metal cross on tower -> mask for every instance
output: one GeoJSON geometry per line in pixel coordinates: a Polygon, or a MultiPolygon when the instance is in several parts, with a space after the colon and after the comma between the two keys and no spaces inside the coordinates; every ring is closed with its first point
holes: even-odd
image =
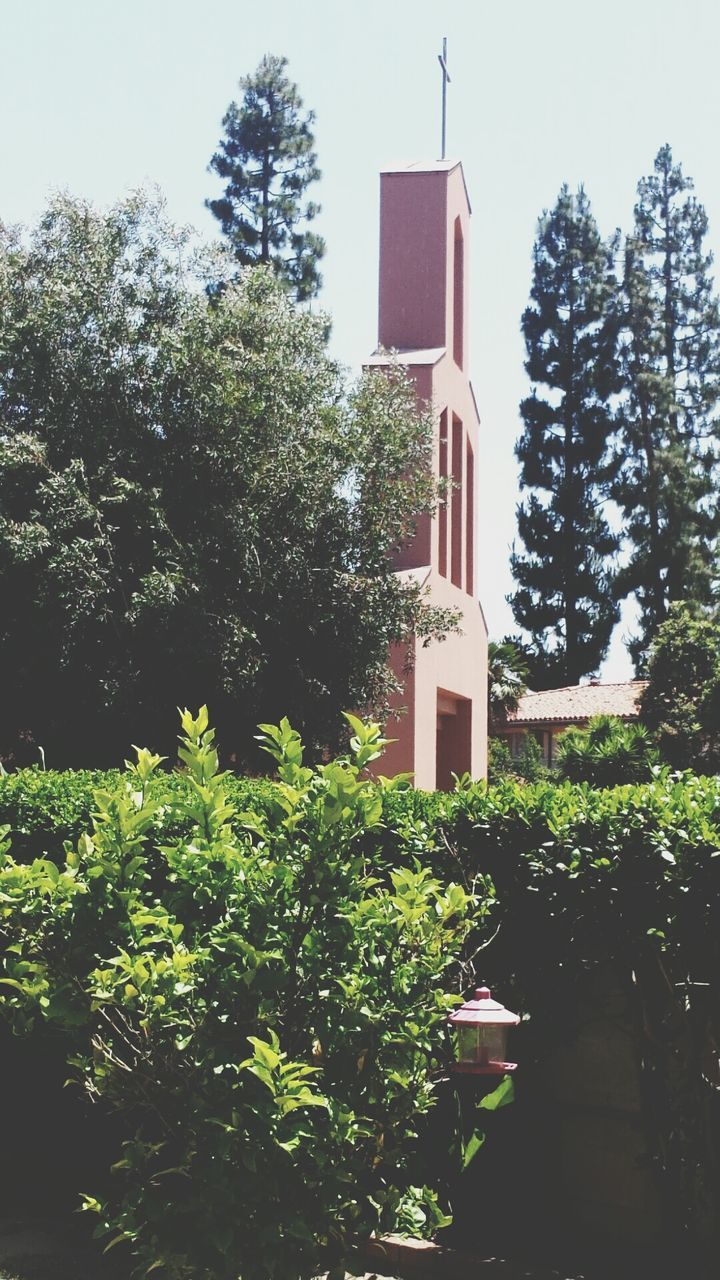
{"type": "Polygon", "coordinates": [[[447,37],[443,37],[442,54],[438,55],[438,60],[440,64],[442,72],[442,117],[441,140],[441,159],[445,160],[446,152],[446,125],[447,103],[447,85],[451,82],[447,65],[447,37]]]}

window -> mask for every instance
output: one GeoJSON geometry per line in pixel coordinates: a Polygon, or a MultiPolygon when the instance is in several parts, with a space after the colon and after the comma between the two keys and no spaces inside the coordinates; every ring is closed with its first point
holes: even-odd
{"type": "Polygon", "coordinates": [[[453,413],[452,426],[452,475],[451,514],[451,582],[458,587],[462,587],[463,521],[463,440],[464,434],[462,421],[453,413]]]}
{"type": "Polygon", "coordinates": [[[466,590],[469,595],[474,595],[474,460],[472,448],[468,439],[466,446],[466,590]]]}
{"type": "Polygon", "coordinates": [[[457,217],[454,224],[453,277],[453,355],[456,364],[462,369],[464,364],[464,245],[460,218],[457,217]]]}
{"type": "MultiPolygon", "coordinates": [[[[448,504],[451,500],[451,493],[446,489],[440,500],[438,515],[438,567],[440,575],[444,577],[448,576],[447,551],[448,529],[448,504]]],[[[440,419],[439,462],[439,474],[441,481],[447,481],[448,475],[448,412],[446,408],[442,413],[440,419]]]]}

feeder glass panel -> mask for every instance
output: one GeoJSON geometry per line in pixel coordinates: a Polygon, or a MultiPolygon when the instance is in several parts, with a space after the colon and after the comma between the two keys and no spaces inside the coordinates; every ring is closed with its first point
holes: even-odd
{"type": "Polygon", "coordinates": [[[505,1061],[507,1032],[506,1028],[496,1025],[491,1025],[483,1028],[481,1034],[481,1053],[483,1063],[501,1063],[505,1061]]]}
{"type": "Polygon", "coordinates": [[[497,1025],[467,1024],[459,1024],[457,1030],[459,1061],[484,1066],[494,1063],[503,1063],[505,1059],[506,1029],[497,1025]]]}

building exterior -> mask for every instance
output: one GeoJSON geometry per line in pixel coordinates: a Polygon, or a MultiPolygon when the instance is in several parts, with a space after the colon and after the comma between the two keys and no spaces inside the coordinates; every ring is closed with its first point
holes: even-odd
{"type": "Polygon", "coordinates": [[[462,168],[459,162],[440,161],[384,171],[381,176],[378,351],[368,365],[382,368],[394,359],[403,362],[417,389],[418,400],[431,405],[436,419],[433,464],[437,477],[450,481],[447,500],[432,517],[424,517],[397,561],[398,572],[416,577],[425,587],[433,604],[459,610],[461,632],[426,647],[412,639],[409,671],[405,672],[407,649],[399,647],[390,657],[402,684],[386,732],[398,740],[389,747],[382,761],[383,773],[413,772],[415,784],[422,789],[449,788],[453,773],[485,777],[487,765],[487,631],[475,590],[475,523],[479,417],[467,367],[468,339],[468,252],[470,209],[462,168]]]}
{"type": "Polygon", "coordinates": [[[552,768],[557,758],[557,739],[564,730],[573,725],[584,727],[597,715],[611,715],[627,722],[638,721],[638,701],[648,682],[640,680],[631,682],[602,684],[598,681],[551,690],[525,693],[519,700],[517,709],[506,713],[504,721],[493,725],[493,736],[504,738],[508,743],[512,756],[518,756],[527,733],[532,733],[542,745],[545,764],[552,768]]]}

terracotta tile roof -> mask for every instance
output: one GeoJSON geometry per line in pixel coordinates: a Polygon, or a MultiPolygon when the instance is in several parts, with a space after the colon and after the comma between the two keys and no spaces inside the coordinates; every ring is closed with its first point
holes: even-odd
{"type": "Polygon", "coordinates": [[[584,721],[601,714],[608,714],[627,719],[637,719],[637,702],[648,681],[639,680],[631,682],[600,684],[585,684],[538,692],[528,692],[520,698],[517,710],[507,714],[505,723],[508,727],[515,724],[542,723],[568,723],[584,721]]]}

